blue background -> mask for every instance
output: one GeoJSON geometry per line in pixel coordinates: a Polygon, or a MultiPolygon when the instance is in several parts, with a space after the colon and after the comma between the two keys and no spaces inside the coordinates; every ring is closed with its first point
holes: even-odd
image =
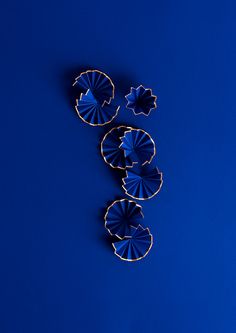
{"type": "Polygon", "coordinates": [[[1,256],[0,293],[0,333],[75,332],[118,333],[236,333],[236,286],[235,158],[235,85],[236,81],[235,8],[234,1],[187,0],[125,1],[95,1],[68,0],[48,1],[12,0],[1,5],[1,105],[1,211],[0,250],[1,256]],[[112,200],[125,197],[120,185],[120,175],[106,165],[99,154],[99,143],[105,132],[118,123],[140,127],[148,131],[156,141],[158,167],[164,172],[164,186],[159,195],[143,204],[146,225],[150,227],[156,242],[146,259],[134,263],[122,262],[113,253],[109,237],[103,226],[103,215],[106,207],[112,200]],[[116,86],[116,101],[122,105],[119,115],[111,125],[95,129],[83,123],[74,112],[73,80],[83,69],[97,68],[110,75],[116,86]],[[158,110],[152,112],[150,117],[134,116],[130,110],[126,110],[124,96],[131,86],[141,84],[151,88],[158,97],[158,110]]]}

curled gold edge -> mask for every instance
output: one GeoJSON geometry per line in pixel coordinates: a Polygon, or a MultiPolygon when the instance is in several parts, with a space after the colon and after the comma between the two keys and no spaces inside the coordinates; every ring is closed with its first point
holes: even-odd
{"type": "MultiPolygon", "coordinates": [[[[95,69],[92,70],[88,70],[83,72],[81,72],[79,76],[75,78],[75,82],[71,85],[74,86],[75,86],[80,77],[85,74],[92,72],[96,72],[105,76],[110,82],[112,86],[112,98],[111,96],[107,102],[109,104],[114,97],[115,88],[114,84],[109,76],[105,73],[99,70],[95,69]]],[[[105,99],[104,102],[106,101],[105,99]]]]}
{"type": "Polygon", "coordinates": [[[142,211],[142,206],[136,203],[135,201],[127,199],[128,198],[124,198],[124,199],[115,200],[111,205],[107,207],[106,212],[104,216],[104,222],[105,220],[104,226],[107,231],[108,231],[111,236],[115,236],[119,239],[122,240],[124,237],[123,238],[119,236],[116,234],[112,234],[108,228],[107,227],[107,217],[109,209],[118,202],[127,201],[132,202],[130,203],[135,203],[135,204],[140,210],[140,212],[142,216],[143,219],[144,217],[144,215],[142,211]]]}
{"type": "MultiPolygon", "coordinates": [[[[81,72],[79,76],[75,78],[75,81],[72,86],[76,86],[75,85],[81,76],[90,72],[96,72],[101,74],[105,76],[110,82],[112,86],[112,97],[109,98],[109,101],[104,100],[103,107],[105,103],[109,104],[114,97],[114,93],[115,87],[110,77],[105,73],[99,70],[86,70],[88,71],[81,72]]],[[[108,232],[113,236],[115,235],[118,239],[122,240],[126,237],[122,238],[116,234],[112,234],[106,226],[107,221],[106,220],[107,215],[110,208],[117,202],[126,200],[130,202],[134,202],[138,206],[140,207],[140,213],[144,219],[144,216],[142,210],[142,206],[138,204],[135,201],[124,198],[126,199],[116,200],[107,208],[106,213],[104,217],[105,221],[105,227],[108,232]]],[[[117,116],[120,106],[118,106],[115,114],[110,121],[103,124],[92,124],[88,122],[81,116],[77,107],[78,105],[78,99],[76,99],[76,104],[75,108],[77,113],[81,120],[88,124],[92,126],[103,126],[111,122],[117,116]]],[[[135,259],[125,259],[118,255],[115,250],[114,252],[119,258],[125,261],[130,261],[128,262],[137,261],[143,259],[149,252],[153,244],[153,237],[148,227],[147,229],[151,237],[151,243],[149,248],[146,253],[142,257],[135,259]]],[[[121,127],[125,127],[131,129],[125,132],[125,133],[132,130],[136,130],[135,128],[124,126],[113,127],[108,133],[106,133],[101,143],[101,153],[105,162],[113,168],[115,168],[113,165],[107,162],[103,154],[102,148],[102,144],[105,138],[112,130],[117,129],[121,127]]],[[[144,114],[145,116],[149,115],[151,111],[157,107],[156,103],[157,97],[156,95],[152,95],[152,88],[146,88],[141,85],[137,88],[131,87],[132,88],[137,89],[142,86],[145,90],[151,90],[151,95],[155,97],[155,107],[151,108],[147,114],[142,112],[138,114],[135,113],[133,108],[125,107],[129,109],[133,110],[134,115],[136,116],[140,114],[144,114]]],[[[151,136],[145,131],[141,129],[136,129],[146,133],[150,138],[154,145],[154,153],[149,161],[143,162],[142,166],[146,164],[151,162],[156,153],[155,143],[151,136]]],[[[152,197],[157,194],[160,190],[162,186],[163,181],[162,179],[161,185],[158,191],[152,197]]],[[[140,199],[141,198],[137,198],[130,196],[136,199],[145,200],[144,198],[140,199]]],[[[125,168],[115,167],[120,169],[125,170],[125,168]]],[[[127,101],[128,93],[125,97],[127,101]]],[[[126,190],[125,191],[126,194],[129,195],[126,190]]],[[[115,249],[114,244],[113,242],[112,245],[115,249]]],[[[122,178],[123,183],[125,178],[122,178]]],[[[140,224],[138,225],[144,229],[140,224]]],[[[127,170],[126,172],[126,178],[127,176],[127,170]]],[[[87,95],[89,88],[86,93],[87,95]]],[[[82,92],[80,96],[81,99],[82,92]]],[[[133,162],[134,164],[138,162],[133,162]]],[[[124,188],[124,185],[121,186],[124,188]]],[[[161,175],[162,177],[162,172],[161,175]]]]}
{"type": "Polygon", "coordinates": [[[131,89],[135,89],[136,90],[141,87],[142,87],[146,90],[150,90],[151,92],[151,96],[153,96],[155,98],[154,103],[154,107],[149,110],[148,114],[143,113],[145,112],[135,113],[134,108],[128,107],[126,104],[126,108],[132,110],[135,116],[137,116],[141,114],[145,116],[149,116],[152,110],[157,108],[157,102],[156,104],[157,98],[157,97],[155,94],[154,96],[151,88],[146,88],[142,85],[140,85],[136,88],[135,88],[131,86],[130,91],[130,93],[126,95],[125,96],[126,100],[128,101],[128,100],[127,96],[131,94],[131,89]]]}
{"type": "Polygon", "coordinates": [[[135,129],[129,126],[121,125],[116,127],[115,127],[110,130],[110,131],[105,134],[101,142],[101,154],[105,162],[106,163],[112,167],[112,168],[116,169],[125,170],[127,168],[132,168],[135,163],[134,161],[132,164],[132,166],[128,166],[124,167],[124,168],[112,165],[112,163],[109,163],[106,159],[103,152],[103,143],[106,139],[107,137],[113,130],[118,129],[122,127],[129,129],[127,130],[135,129]]]}
{"type": "MultiPolygon", "coordinates": [[[[149,135],[150,140],[153,144],[154,150],[153,154],[150,159],[150,160],[145,161],[141,166],[143,166],[148,163],[150,164],[152,160],[156,154],[156,147],[155,143],[150,134],[145,131],[146,130],[140,129],[131,128],[130,130],[124,132],[124,134],[121,138],[120,136],[121,142],[123,137],[124,138],[126,133],[129,132],[131,132],[133,130],[140,131],[144,132],[148,137],[149,135]]],[[[122,141],[119,147],[120,148],[122,149],[121,146],[123,143],[122,141]]],[[[137,164],[139,162],[133,162],[133,164],[137,164]]]]}
{"type": "MultiPolygon", "coordinates": [[[[102,124],[93,124],[85,120],[80,114],[78,107],[78,102],[81,98],[82,95],[84,95],[84,93],[81,93],[79,99],[76,99],[76,102],[75,109],[77,113],[81,120],[87,124],[88,124],[95,127],[96,126],[103,126],[112,122],[112,121],[117,115],[120,108],[120,106],[117,106],[116,112],[114,116],[109,121],[102,124]]],[[[102,107],[106,104],[110,104],[110,102],[104,101],[104,104],[103,102],[102,107]]],[[[85,94],[86,96],[87,94],[90,89],[88,89],[85,94]]]]}
{"type": "MultiPolygon", "coordinates": [[[[143,230],[147,229],[151,238],[151,243],[148,249],[143,256],[136,259],[129,259],[123,258],[119,255],[117,253],[113,242],[112,245],[114,249],[114,254],[120,258],[121,260],[131,262],[137,261],[143,259],[150,251],[153,245],[153,236],[150,232],[150,230],[147,226],[147,228],[143,228],[142,225],[139,224],[138,226],[140,226],[143,230]]],[[[125,237],[120,240],[124,240],[128,238],[126,237],[125,237]]],[[[139,227],[133,227],[137,229],[139,227]]]]}
{"type": "Polygon", "coordinates": [[[126,189],[125,186],[126,185],[125,178],[127,178],[128,177],[127,172],[126,170],[126,177],[122,178],[122,182],[123,182],[122,188],[124,189],[126,195],[127,195],[134,199],[139,200],[148,200],[152,198],[159,193],[162,187],[163,183],[163,173],[159,171],[160,170],[156,167],[155,167],[157,170],[159,174],[160,172],[161,178],[161,183],[158,189],[154,194],[147,198],[143,198],[143,197],[141,198],[135,197],[129,194],[126,189]]]}

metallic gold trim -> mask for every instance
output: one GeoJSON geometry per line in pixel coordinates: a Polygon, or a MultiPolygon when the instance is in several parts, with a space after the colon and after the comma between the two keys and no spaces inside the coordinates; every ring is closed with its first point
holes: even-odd
{"type": "Polygon", "coordinates": [[[135,204],[140,210],[140,212],[142,216],[143,219],[144,217],[144,215],[142,211],[142,206],[136,203],[135,201],[124,198],[125,199],[116,200],[107,208],[104,218],[105,223],[104,226],[107,231],[108,231],[111,236],[115,236],[121,240],[124,239],[116,234],[112,234],[109,229],[108,229],[106,225],[107,225],[107,216],[110,208],[118,202],[127,201],[128,201],[135,204]]]}
{"type": "Polygon", "coordinates": [[[136,90],[141,87],[142,87],[146,90],[150,90],[151,92],[151,96],[153,96],[155,98],[154,103],[154,107],[149,110],[148,114],[146,114],[143,112],[141,112],[137,114],[134,112],[134,108],[128,107],[126,104],[126,108],[129,109],[131,109],[133,112],[135,116],[137,116],[141,114],[146,115],[144,116],[149,116],[150,112],[154,109],[157,108],[157,102],[156,104],[157,98],[157,96],[155,95],[153,95],[152,90],[151,88],[146,88],[142,85],[140,85],[136,88],[132,87],[130,89],[130,93],[126,95],[125,96],[126,100],[128,101],[128,100],[127,96],[131,93],[132,89],[132,88],[136,90]]]}
{"type": "Polygon", "coordinates": [[[152,198],[159,193],[162,187],[163,183],[163,173],[158,170],[160,169],[156,168],[159,174],[160,172],[161,176],[161,183],[159,189],[151,196],[147,198],[141,198],[135,197],[129,194],[125,188],[126,183],[125,182],[125,178],[129,177],[128,176],[127,171],[126,172],[126,177],[122,178],[122,182],[123,182],[122,188],[124,189],[126,195],[127,195],[134,199],[139,200],[147,200],[152,198]]]}
{"type": "MultiPolygon", "coordinates": [[[[133,130],[137,131],[141,131],[145,133],[148,137],[149,135],[150,140],[153,144],[154,150],[154,152],[150,159],[150,160],[145,161],[142,165],[143,166],[148,163],[150,164],[152,160],[156,153],[156,148],[155,143],[151,136],[145,131],[141,129],[136,129],[132,128],[129,130],[124,132],[124,134],[121,138],[120,136],[121,141],[123,137],[124,138],[126,133],[129,132],[131,132],[133,130]]],[[[139,162],[133,162],[133,164],[137,164],[139,162]]],[[[122,143],[121,142],[120,148],[122,149],[121,147],[122,143]]]]}
{"type": "MultiPolygon", "coordinates": [[[[137,261],[142,259],[148,254],[151,249],[153,245],[153,236],[150,232],[149,228],[144,228],[140,225],[136,228],[137,227],[133,227],[137,229],[140,226],[143,230],[147,229],[151,238],[151,243],[148,249],[143,256],[136,259],[127,259],[123,258],[119,255],[117,253],[115,247],[113,242],[112,245],[115,251],[114,250],[114,254],[120,258],[120,259],[125,261],[132,262],[137,261]]],[[[124,239],[132,238],[131,236],[127,236],[121,239],[122,240],[126,240],[124,239]]]]}
{"type": "MultiPolygon", "coordinates": [[[[132,165],[133,166],[128,166],[123,168],[121,167],[117,167],[113,165],[111,164],[113,163],[108,163],[108,162],[105,157],[103,151],[103,144],[109,134],[113,132],[111,131],[122,128],[132,129],[133,128],[128,126],[122,125],[121,126],[115,127],[110,130],[110,131],[105,134],[101,142],[101,154],[105,162],[106,163],[112,167],[112,168],[117,169],[125,170],[127,168],[131,168],[134,166],[132,165]]],[[[124,157],[125,159],[125,156],[124,157]]]]}
{"type": "MultiPolygon", "coordinates": [[[[103,126],[110,123],[117,115],[120,108],[120,106],[117,106],[116,112],[114,116],[109,121],[102,124],[93,124],[87,121],[81,116],[79,111],[78,108],[78,101],[81,100],[81,97],[83,93],[80,94],[80,99],[76,99],[76,104],[75,108],[78,115],[81,119],[84,122],[92,126],[103,126]]],[[[105,101],[104,102],[102,105],[102,107],[106,104],[110,104],[110,101],[109,103],[105,101]]],[[[89,88],[85,94],[86,96],[87,94],[88,93],[90,89],[89,88]]]]}
{"type": "MultiPolygon", "coordinates": [[[[72,86],[74,86],[78,83],[77,82],[82,75],[92,72],[96,72],[105,76],[110,82],[112,86],[112,95],[107,102],[109,104],[112,99],[114,99],[114,95],[115,87],[110,77],[105,73],[99,70],[95,69],[93,70],[88,70],[81,73],[80,74],[79,76],[75,78],[75,81],[72,86]]],[[[106,101],[105,99],[104,102],[106,101]]],[[[104,106],[104,103],[103,104],[104,106]]]]}

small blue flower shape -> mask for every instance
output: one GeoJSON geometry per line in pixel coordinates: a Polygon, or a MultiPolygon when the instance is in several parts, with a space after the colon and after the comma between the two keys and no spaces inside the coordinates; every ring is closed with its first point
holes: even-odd
{"type": "Polygon", "coordinates": [[[153,244],[153,237],[148,228],[144,228],[140,225],[137,226],[139,227],[135,227],[131,226],[131,231],[130,235],[123,238],[123,239],[116,242],[112,243],[113,246],[115,251],[113,252],[121,259],[127,261],[136,261],[141,259],[145,257],[149,252],[153,244]]]}
{"type": "Polygon", "coordinates": [[[123,183],[122,187],[125,191],[125,193],[134,199],[142,200],[146,200],[151,198],[158,194],[162,186],[163,182],[163,174],[159,171],[157,167],[153,167],[148,164],[142,167],[136,166],[130,170],[126,170],[126,177],[122,179],[123,183]]]}
{"type": "Polygon", "coordinates": [[[131,90],[129,94],[125,96],[128,102],[126,106],[128,109],[132,109],[135,115],[143,114],[147,116],[148,116],[152,109],[154,109],[157,107],[156,102],[157,97],[154,95],[152,95],[152,90],[147,88],[144,88],[141,84],[138,88],[131,87],[131,90]]]}
{"type": "Polygon", "coordinates": [[[117,200],[112,203],[108,208],[104,218],[105,220],[105,227],[111,235],[116,236],[121,239],[131,234],[131,226],[137,227],[141,222],[143,218],[142,207],[135,202],[127,199],[123,199],[121,200],[117,200]]]}

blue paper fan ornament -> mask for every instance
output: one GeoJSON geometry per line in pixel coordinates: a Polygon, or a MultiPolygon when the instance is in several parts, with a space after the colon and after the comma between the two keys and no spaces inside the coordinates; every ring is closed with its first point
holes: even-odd
{"type": "Polygon", "coordinates": [[[152,95],[152,90],[150,89],[145,88],[141,85],[137,88],[135,88],[131,87],[131,90],[129,94],[125,96],[128,102],[126,107],[129,109],[132,109],[135,115],[143,114],[147,116],[148,116],[152,109],[156,108],[156,101],[157,97],[154,95],[152,95]]]}
{"type": "Polygon", "coordinates": [[[101,153],[103,157],[105,162],[111,166],[112,168],[116,168],[123,169],[132,167],[133,165],[132,161],[128,158],[125,158],[124,151],[124,150],[120,148],[121,143],[121,139],[120,138],[125,134],[123,133],[131,128],[129,127],[124,126],[120,126],[118,127],[112,128],[104,137],[101,144],[101,153]]]}
{"type": "Polygon", "coordinates": [[[113,202],[111,206],[109,206],[106,213],[104,218],[105,220],[105,227],[111,235],[114,235],[121,239],[126,236],[131,235],[131,226],[138,226],[144,217],[142,211],[142,207],[133,201],[127,199],[118,200],[113,202]]]}
{"type": "Polygon", "coordinates": [[[121,142],[120,148],[124,150],[125,158],[129,158],[133,163],[137,163],[143,165],[147,163],[150,163],[156,152],[155,145],[154,141],[153,140],[150,135],[143,130],[139,129],[132,129],[125,132],[123,137],[121,137],[122,144],[121,142]]]}
{"type": "Polygon", "coordinates": [[[86,93],[88,89],[89,90],[91,91],[95,99],[102,105],[105,101],[109,103],[112,98],[113,100],[114,96],[114,85],[111,79],[104,73],[100,71],[96,70],[88,70],[88,71],[81,73],[76,79],[73,85],[74,86],[78,87],[80,92],[86,93]]]}
{"type": "Polygon", "coordinates": [[[106,101],[102,104],[96,99],[91,91],[92,90],[88,90],[86,94],[81,93],[80,99],[76,101],[76,110],[80,118],[85,122],[93,126],[101,126],[111,122],[117,114],[120,106],[116,106],[110,102],[106,102],[106,101]]]}
{"type": "MultiPolygon", "coordinates": [[[[122,178],[123,183],[122,187],[127,195],[135,199],[144,200],[151,198],[159,192],[163,183],[162,174],[158,169],[150,166],[152,160],[156,153],[155,143],[149,134],[141,129],[136,129],[126,126],[119,126],[111,129],[104,137],[101,143],[101,153],[105,162],[113,168],[126,170],[126,177],[122,178]]],[[[114,249],[114,253],[121,259],[127,261],[135,261],[144,258],[149,252],[153,244],[153,237],[148,228],[144,228],[141,224],[144,217],[142,211],[142,207],[135,202],[127,199],[115,200],[108,208],[104,217],[105,221],[105,227],[112,236],[116,236],[118,240],[112,243],[114,249]]],[[[75,107],[79,117],[86,123],[93,126],[102,126],[111,122],[118,113],[119,107],[113,103],[115,87],[111,79],[104,73],[98,70],[87,70],[79,75],[72,86],[76,87],[76,105],[75,107]]],[[[143,114],[147,116],[152,109],[156,108],[156,96],[152,94],[152,90],[144,87],[141,85],[136,88],[131,87],[130,93],[125,96],[127,100],[127,108],[132,109],[135,115],[143,114]]]]}
{"type": "Polygon", "coordinates": [[[150,199],[157,194],[160,190],[162,186],[163,182],[163,178],[162,174],[157,167],[153,167],[149,165],[147,165],[140,167],[136,166],[135,168],[126,171],[126,177],[122,179],[124,184],[122,186],[126,194],[135,199],[142,200],[150,199]]]}
{"type": "Polygon", "coordinates": [[[129,236],[125,237],[123,239],[113,243],[112,244],[115,250],[115,252],[114,252],[120,259],[128,261],[135,261],[139,260],[143,258],[147,255],[151,248],[153,244],[153,237],[150,232],[148,228],[143,228],[140,224],[137,228],[131,226],[131,232],[129,236]]]}

